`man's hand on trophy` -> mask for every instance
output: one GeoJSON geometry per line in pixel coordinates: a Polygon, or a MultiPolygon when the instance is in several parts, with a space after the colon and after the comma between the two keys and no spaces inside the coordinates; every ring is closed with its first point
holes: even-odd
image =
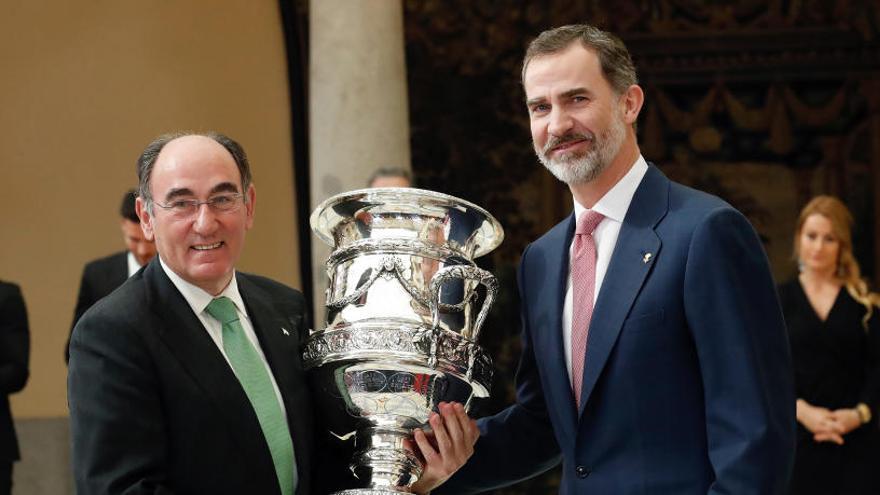
{"type": "Polygon", "coordinates": [[[475,421],[468,416],[461,404],[441,402],[438,406],[440,414],[432,413],[429,421],[432,430],[428,433],[420,429],[415,430],[414,437],[424,461],[424,467],[422,475],[412,487],[413,492],[423,495],[440,485],[465,464],[473,453],[473,447],[480,434],[475,421]]]}

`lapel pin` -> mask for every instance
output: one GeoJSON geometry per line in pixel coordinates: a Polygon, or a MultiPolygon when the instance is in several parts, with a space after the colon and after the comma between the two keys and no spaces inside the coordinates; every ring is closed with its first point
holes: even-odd
{"type": "Polygon", "coordinates": [[[653,255],[651,254],[653,253],[647,252],[649,253],[645,253],[642,260],[645,264],[649,263],[653,255]]]}
{"type": "Polygon", "coordinates": [[[290,335],[288,330],[286,328],[282,327],[280,328],[285,336],[289,336],[290,335]]]}

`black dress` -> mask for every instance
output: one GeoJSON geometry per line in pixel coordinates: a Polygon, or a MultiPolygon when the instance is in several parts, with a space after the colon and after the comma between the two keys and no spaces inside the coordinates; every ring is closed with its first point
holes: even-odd
{"type": "Polygon", "coordinates": [[[875,308],[867,332],[861,323],[867,309],[851,297],[845,287],[841,289],[825,321],[820,320],[810,303],[799,281],[795,279],[779,287],[780,299],[788,331],[794,367],[797,397],[813,405],[831,409],[852,408],[862,401],[870,407],[874,417],[870,423],[862,426],[844,436],[844,445],[840,446],[829,442],[816,443],[812,438],[812,434],[798,422],[797,448],[791,491],[793,495],[818,494],[825,495],[880,494],[880,430],[877,425],[880,414],[880,308],[875,308]]]}

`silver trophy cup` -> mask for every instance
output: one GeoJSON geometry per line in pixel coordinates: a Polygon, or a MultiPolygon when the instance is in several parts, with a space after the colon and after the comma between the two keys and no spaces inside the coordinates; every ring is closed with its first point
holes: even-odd
{"type": "Polygon", "coordinates": [[[469,411],[474,402],[488,397],[493,369],[491,360],[476,343],[481,327],[498,290],[495,277],[474,265],[473,259],[494,249],[504,240],[501,225],[488,212],[464,200],[436,192],[407,188],[374,188],[343,193],[326,200],[311,214],[311,227],[318,236],[334,248],[326,264],[329,281],[326,300],[326,328],[314,331],[304,345],[304,364],[317,391],[318,408],[332,433],[339,438],[354,438],[356,453],[350,467],[362,488],[342,491],[335,495],[380,495],[407,493],[422,473],[422,464],[414,452],[413,429],[424,427],[430,414],[440,402],[461,402],[469,411]],[[485,296],[479,306],[478,287],[483,286],[485,296]]]}

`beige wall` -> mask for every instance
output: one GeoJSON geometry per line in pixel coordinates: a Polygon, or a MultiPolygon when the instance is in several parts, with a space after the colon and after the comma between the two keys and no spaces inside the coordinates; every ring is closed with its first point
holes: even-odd
{"type": "Polygon", "coordinates": [[[116,211],[123,190],[136,184],[134,160],[149,140],[165,131],[183,129],[222,131],[239,140],[249,153],[257,187],[257,218],[239,267],[299,287],[297,240],[295,222],[286,63],[278,6],[275,0],[246,1],[100,2],[6,2],[0,21],[0,180],[0,277],[21,284],[28,306],[32,334],[31,379],[25,391],[13,397],[13,411],[18,418],[67,415],[63,346],[68,332],[82,267],[86,261],[122,249],[116,211]]]}

